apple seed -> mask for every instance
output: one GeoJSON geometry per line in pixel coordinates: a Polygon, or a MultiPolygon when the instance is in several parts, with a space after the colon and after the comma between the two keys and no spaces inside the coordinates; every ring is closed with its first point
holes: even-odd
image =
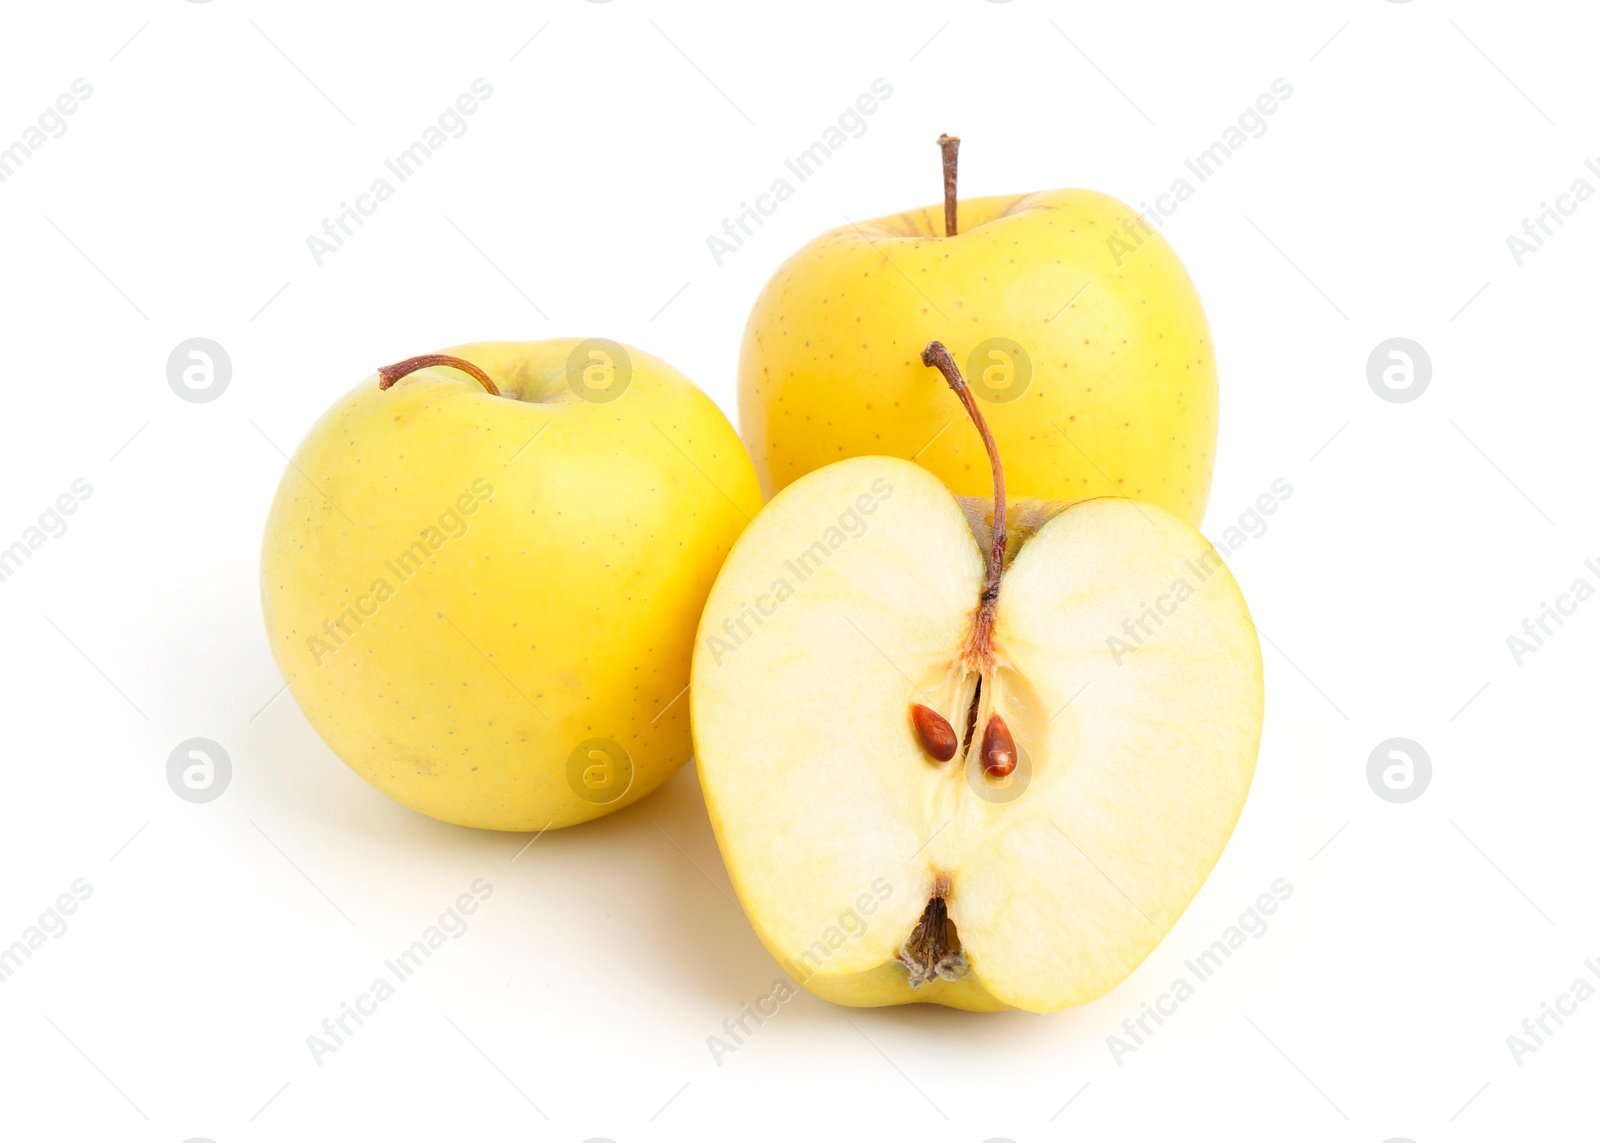
{"type": "Polygon", "coordinates": [[[950,723],[938,712],[923,704],[912,704],[911,717],[919,740],[925,752],[936,761],[943,762],[950,760],[956,752],[957,744],[954,731],[950,723]]]}
{"type": "Polygon", "coordinates": [[[997,713],[991,715],[986,728],[982,744],[982,757],[985,774],[990,777],[1001,778],[1008,776],[1015,770],[1017,763],[1017,753],[1013,737],[1002,717],[997,713]]]}

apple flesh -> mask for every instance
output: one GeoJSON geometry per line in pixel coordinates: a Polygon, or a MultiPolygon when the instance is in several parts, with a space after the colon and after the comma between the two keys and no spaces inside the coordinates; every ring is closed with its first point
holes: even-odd
{"type": "Polygon", "coordinates": [[[928,381],[918,354],[931,339],[943,340],[980,395],[1017,495],[1055,501],[1114,495],[1152,502],[1198,527],[1210,490],[1218,415],[1216,368],[1208,325],[1196,290],[1171,246],[1128,206],[1101,193],[1070,189],[960,201],[958,234],[945,238],[942,205],[838,228],[816,239],[784,263],[760,295],[746,326],[739,367],[739,414],[742,433],[768,496],[823,465],[852,456],[889,455],[915,459],[958,494],[986,497],[988,472],[981,445],[952,422],[948,397],[928,381]]]}
{"type": "Polygon", "coordinates": [[[521,831],[572,825],[633,803],[668,779],[691,755],[685,689],[696,622],[721,560],[762,501],[749,458],[715,403],[669,365],[639,350],[618,347],[631,363],[631,378],[600,357],[575,390],[569,365],[578,340],[464,345],[448,351],[494,380],[499,396],[459,369],[437,366],[410,373],[384,391],[377,376],[365,379],[324,415],[295,452],[269,513],[262,553],[261,598],[274,657],[304,713],[336,754],[381,791],[421,813],[462,825],[521,831]]]}
{"type": "Polygon", "coordinates": [[[1210,544],[1188,524],[1159,508],[1109,496],[1068,504],[1013,503],[988,642],[975,639],[995,510],[959,500],[925,469],[900,459],[863,456],[823,467],[783,489],[736,542],[709,597],[693,661],[692,713],[699,778],[730,877],[760,938],[786,971],[813,993],[838,1003],[869,1006],[924,1001],[971,1009],[1053,1010],[1090,1001],[1117,985],[1156,946],[1198,891],[1228,839],[1250,786],[1263,718],[1258,638],[1240,591],[1210,544]],[[931,749],[918,703],[937,713],[961,740],[950,762],[931,749]],[[993,776],[989,728],[998,717],[1014,741],[1015,769],[993,776]]]}

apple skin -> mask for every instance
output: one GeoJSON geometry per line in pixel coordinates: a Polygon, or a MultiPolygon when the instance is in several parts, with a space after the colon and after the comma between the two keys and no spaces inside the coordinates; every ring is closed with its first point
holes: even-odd
{"type": "Polygon", "coordinates": [[[920,352],[932,339],[943,341],[977,392],[984,368],[1007,360],[985,356],[973,371],[972,352],[991,337],[1020,344],[1032,364],[1032,378],[1018,397],[982,405],[1005,462],[1011,494],[1057,501],[1118,494],[1157,504],[1198,528],[1209,496],[1217,431],[1217,378],[1208,325],[1197,293],[1171,246],[1156,232],[1141,232],[1136,212],[1113,198],[1084,189],[961,200],[956,238],[944,239],[942,205],[839,228],[816,239],[788,260],[761,293],[746,327],[738,371],[741,431],[769,497],[810,471],[851,456],[890,455],[917,460],[958,495],[988,496],[990,471],[982,444],[958,425],[944,386],[922,364],[920,352]]]}
{"type": "Polygon", "coordinates": [[[687,687],[695,630],[706,597],[729,547],[763,503],[751,463],[731,426],[709,398],[668,364],[631,347],[632,380],[619,398],[602,404],[583,399],[566,384],[570,339],[528,343],[480,343],[445,351],[480,366],[503,391],[498,398],[455,369],[427,368],[381,392],[376,375],[361,382],[322,417],[297,449],[269,512],[262,552],[261,589],[267,630],[278,665],[306,716],[335,753],[382,792],[424,815],[463,825],[519,832],[572,825],[626,806],[658,787],[691,756],[687,687]],[[619,743],[632,763],[631,785],[584,798],[569,780],[569,760],[592,738],[619,743]]]}
{"type": "Polygon", "coordinates": [[[934,475],[901,459],[867,456],[823,467],[778,494],[737,541],[708,599],[695,656],[691,697],[698,774],[714,834],[742,908],[765,947],[791,977],[814,995],[850,1007],[932,1003],[974,1011],[1056,1011],[1102,997],[1143,962],[1196,897],[1232,833],[1249,792],[1260,744],[1264,697],[1258,632],[1237,584],[1205,537],[1161,509],[1110,496],[1064,506],[1008,501],[1008,563],[999,589],[976,726],[1001,713],[1027,763],[1020,786],[1002,797],[982,779],[978,742],[942,764],[919,741],[907,705],[924,701],[958,728],[973,695],[968,641],[992,543],[993,509],[957,502],[934,475]],[[934,892],[944,897],[968,964],[966,975],[912,986],[899,954],[934,892]]]}

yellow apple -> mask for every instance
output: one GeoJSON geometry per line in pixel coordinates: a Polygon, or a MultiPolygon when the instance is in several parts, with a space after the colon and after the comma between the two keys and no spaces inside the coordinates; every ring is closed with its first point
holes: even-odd
{"type": "Polygon", "coordinates": [[[520,831],[573,825],[630,804],[659,786],[691,756],[686,689],[693,638],[706,595],[730,546],[762,502],[748,455],[715,404],[675,369],[648,354],[605,340],[461,345],[441,357],[417,359],[362,381],[321,418],[295,452],[270,509],[262,552],[261,596],[273,654],[303,712],[337,755],[378,789],[418,812],[461,825],[520,831]]]}
{"type": "Polygon", "coordinates": [[[848,456],[885,455],[913,459],[960,495],[984,495],[988,468],[978,443],[952,425],[951,411],[927,382],[918,354],[931,339],[943,341],[969,379],[1005,452],[1009,479],[1017,495],[1058,500],[1120,494],[1153,503],[1198,527],[1208,498],[1217,430],[1217,377],[1209,330],[1197,293],[1171,246],[1129,207],[1100,193],[1069,189],[961,201],[956,236],[946,238],[942,206],[846,225],[819,237],[788,260],[760,295],[745,330],[739,370],[739,412],[742,432],[768,497],[807,473],[848,456]]]}
{"type": "MultiPolygon", "coordinates": [[[[1263,720],[1260,645],[1245,600],[1214,548],[1195,529],[1162,509],[1115,496],[1052,504],[1006,502],[998,450],[974,413],[997,491],[990,506],[960,500],[923,468],[890,456],[851,458],[808,474],[778,494],[740,537],[713,587],[700,628],[691,692],[698,773],[727,870],[756,933],[782,967],[816,996],[864,1007],[927,1001],[965,1009],[1051,1011],[1085,1003],[1111,990],[1153,950],[1199,891],[1234,827],[1251,784],[1263,720]]],[[[936,342],[927,352],[961,394],[964,382],[936,342]]]]}

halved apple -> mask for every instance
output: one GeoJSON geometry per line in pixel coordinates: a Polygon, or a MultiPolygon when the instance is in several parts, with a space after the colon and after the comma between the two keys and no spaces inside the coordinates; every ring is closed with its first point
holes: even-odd
{"type": "Polygon", "coordinates": [[[1250,786],[1263,718],[1260,649],[1244,599],[1214,549],[1197,531],[1159,508],[1124,499],[1005,506],[999,455],[953,363],[936,341],[925,355],[964,400],[989,448],[997,482],[995,505],[958,500],[927,470],[893,457],[856,457],[813,472],[783,490],[742,534],[720,572],[703,616],[692,667],[692,722],[700,780],[729,874],[758,936],[789,974],[817,996],[865,1006],[927,1001],[970,1009],[1054,1010],[1090,1001],[1117,985],[1155,947],[1196,894],[1228,839],[1250,786]]]}

